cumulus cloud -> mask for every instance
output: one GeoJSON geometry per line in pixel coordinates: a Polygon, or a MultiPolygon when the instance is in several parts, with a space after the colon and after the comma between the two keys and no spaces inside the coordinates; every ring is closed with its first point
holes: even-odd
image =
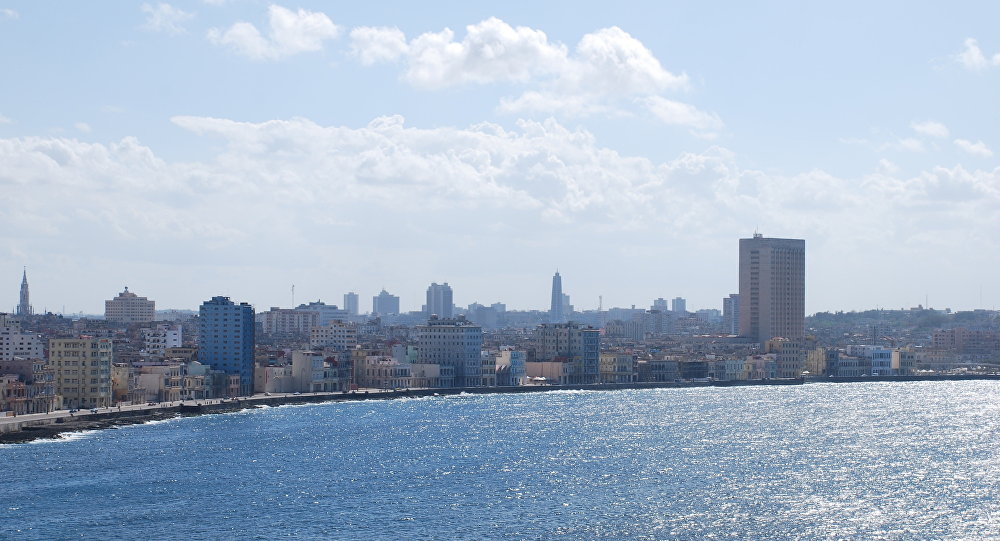
{"type": "Polygon", "coordinates": [[[911,128],[919,134],[939,138],[948,137],[950,132],[946,126],[938,122],[930,121],[917,122],[915,121],[911,123],[911,128]]]}
{"type": "Polygon", "coordinates": [[[984,142],[980,141],[973,142],[965,139],[955,139],[954,144],[964,151],[972,155],[980,157],[988,158],[993,156],[993,152],[984,142]]]}
{"type": "Polygon", "coordinates": [[[141,7],[141,11],[146,14],[146,20],[143,26],[145,29],[156,32],[162,32],[170,34],[180,34],[186,32],[183,23],[193,17],[193,14],[174,7],[166,3],[160,3],[154,6],[145,2],[141,7]]]}
{"type": "Polygon", "coordinates": [[[394,62],[408,52],[408,45],[404,33],[396,27],[356,27],[350,32],[351,52],[362,64],[367,66],[381,62],[394,62]]]}
{"type": "MultiPolygon", "coordinates": [[[[338,283],[393,287],[403,279],[393,261],[407,261],[415,292],[444,270],[482,262],[482,246],[490,246],[511,265],[488,263],[465,274],[485,276],[482,288],[505,299],[504,283],[522,283],[525,279],[497,280],[498,268],[519,268],[519,262],[569,256],[563,248],[586,236],[591,244],[581,265],[619,258],[621,250],[650,254],[650,269],[668,268],[669,259],[654,259],[668,240],[674,252],[729,242],[759,226],[766,234],[800,236],[839,255],[857,249],[858,238],[887,248],[886,264],[912,254],[915,245],[930,244],[941,250],[934,260],[947,260],[957,232],[982,244],[982,253],[997,253],[1000,243],[994,235],[1000,224],[1000,169],[932,168],[907,177],[886,160],[870,175],[846,178],[818,170],[787,174],[746,169],[724,147],[684,153],[664,162],[626,155],[601,145],[590,131],[569,128],[555,120],[519,122],[513,129],[487,123],[464,127],[418,128],[397,116],[380,117],[361,127],[323,126],[307,119],[243,122],[221,118],[182,116],[171,120],[191,137],[204,139],[208,157],[193,161],[167,161],[133,137],[98,145],[69,138],[35,137],[0,139],[0,185],[5,186],[0,212],[6,226],[0,234],[0,247],[30,243],[34,254],[56,254],[83,279],[102,281],[107,268],[131,268],[145,276],[157,268],[174,283],[191,279],[201,285],[193,298],[169,303],[188,307],[219,291],[242,299],[260,289],[258,281],[288,283],[290,267],[271,262],[300,260],[306,253],[319,281],[327,285],[333,268],[338,283]],[[95,237],[114,247],[115,265],[88,265],[95,237]],[[449,250],[428,249],[428,239],[449,250]]],[[[862,280],[867,268],[838,268],[839,280],[862,280]]],[[[732,264],[728,251],[718,256],[698,272],[732,264]]]]}
{"type": "Polygon", "coordinates": [[[974,71],[982,71],[991,67],[1000,66],[1000,52],[988,57],[979,46],[977,40],[973,38],[967,38],[964,43],[965,49],[960,53],[955,56],[957,62],[967,69],[974,71]]]}
{"type": "Polygon", "coordinates": [[[268,26],[267,35],[263,35],[252,23],[239,21],[224,31],[213,27],[206,36],[212,43],[230,48],[240,54],[255,60],[272,60],[300,53],[322,50],[324,41],[338,37],[341,29],[336,25],[322,12],[313,12],[302,9],[294,11],[272,4],[268,11],[268,26]]]}
{"type": "Polygon", "coordinates": [[[451,29],[422,34],[410,40],[397,28],[358,27],[351,32],[351,52],[363,65],[402,61],[402,79],[415,87],[429,90],[466,85],[506,84],[525,87],[520,94],[504,97],[498,107],[500,112],[514,114],[558,114],[566,116],[647,114],[673,125],[684,125],[701,134],[711,134],[723,127],[717,114],[699,111],[694,106],[663,98],[663,93],[688,89],[688,75],[669,72],[643,43],[618,27],[605,28],[584,35],[572,50],[560,43],[551,41],[543,31],[523,26],[513,26],[495,17],[467,26],[459,39],[451,29]]]}

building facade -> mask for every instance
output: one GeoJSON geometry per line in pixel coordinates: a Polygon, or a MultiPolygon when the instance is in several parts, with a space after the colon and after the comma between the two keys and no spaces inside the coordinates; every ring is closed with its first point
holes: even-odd
{"type": "Polygon", "coordinates": [[[552,278],[551,299],[549,317],[551,323],[561,323],[565,321],[564,304],[564,298],[562,290],[562,282],[560,274],[557,270],[552,278]]]}
{"type": "Polygon", "coordinates": [[[568,371],[566,383],[573,384],[591,384],[599,382],[600,330],[570,322],[559,324],[542,324],[535,329],[533,337],[534,362],[562,362],[567,364],[568,371]]]}
{"type": "Polygon", "coordinates": [[[198,361],[212,369],[221,371],[230,376],[238,376],[238,394],[248,395],[253,393],[253,383],[255,331],[254,308],[247,303],[236,304],[227,297],[216,296],[202,304],[199,310],[199,334],[198,361]]]}
{"type": "Polygon", "coordinates": [[[429,317],[436,314],[439,318],[446,319],[452,318],[453,314],[453,293],[452,289],[446,281],[444,284],[431,283],[426,292],[426,296],[425,315],[429,317]]]}
{"type": "Polygon", "coordinates": [[[398,315],[400,312],[400,306],[399,297],[392,295],[384,289],[377,296],[373,297],[373,315],[398,315]]]}
{"type": "Polygon", "coordinates": [[[460,316],[453,319],[444,319],[432,317],[425,325],[417,326],[418,338],[417,364],[436,364],[440,366],[440,387],[475,387],[483,385],[481,353],[483,338],[482,328],[460,316]]]}
{"type": "Polygon", "coordinates": [[[105,319],[112,322],[123,324],[143,323],[155,321],[155,301],[150,300],[145,297],[141,297],[130,291],[125,287],[124,291],[118,294],[115,298],[105,301],[105,319]]]}
{"type": "Polygon", "coordinates": [[[795,239],[766,238],[756,233],[752,238],[739,240],[739,311],[740,335],[760,344],[776,337],[803,339],[805,314],[805,251],[804,240],[795,239]]]}
{"type": "Polygon", "coordinates": [[[49,339],[49,363],[54,371],[56,394],[61,395],[65,408],[87,408],[110,407],[112,403],[112,382],[111,375],[113,360],[113,348],[111,339],[82,337],[73,339],[49,339]]]}
{"type": "Polygon", "coordinates": [[[359,315],[359,297],[357,293],[349,292],[343,295],[343,302],[344,308],[350,316],[355,316],[359,315]]]}

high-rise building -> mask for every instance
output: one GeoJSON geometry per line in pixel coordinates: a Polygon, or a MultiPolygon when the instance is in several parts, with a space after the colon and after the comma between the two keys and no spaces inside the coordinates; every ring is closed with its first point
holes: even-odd
{"type": "Polygon", "coordinates": [[[113,299],[105,301],[105,319],[112,322],[124,324],[141,323],[155,321],[155,302],[130,292],[126,286],[123,291],[113,299]]]}
{"type": "Polygon", "coordinates": [[[113,359],[112,340],[108,338],[88,338],[83,337],[74,339],[49,339],[49,363],[55,370],[56,393],[62,396],[64,407],[73,408],[86,408],[107,407],[112,405],[112,381],[111,374],[113,359]]]}
{"type": "Polygon", "coordinates": [[[33,309],[30,303],[29,292],[29,288],[26,276],[26,267],[23,271],[22,281],[20,287],[19,303],[16,310],[16,316],[29,316],[33,314],[33,309]]]}
{"type": "Polygon", "coordinates": [[[452,317],[453,313],[453,292],[451,287],[446,282],[442,284],[433,283],[427,288],[426,297],[425,314],[429,317],[432,315],[436,315],[443,319],[448,319],[452,317]]]}
{"type": "Polygon", "coordinates": [[[399,314],[399,297],[392,295],[384,289],[377,296],[373,297],[373,315],[383,316],[386,315],[395,315],[399,314]]]}
{"type": "Polygon", "coordinates": [[[723,300],[723,324],[725,332],[734,335],[739,334],[739,294],[731,294],[723,300]]]}
{"type": "Polygon", "coordinates": [[[765,238],[760,234],[754,234],[753,238],[739,240],[739,323],[740,335],[760,344],[764,344],[772,338],[779,337],[795,340],[803,338],[804,330],[805,267],[804,263],[805,241],[800,239],[765,238]]]}
{"type": "Polygon", "coordinates": [[[254,348],[255,342],[255,320],[253,307],[247,303],[236,304],[227,297],[216,296],[202,304],[199,311],[199,332],[198,359],[200,363],[210,366],[213,370],[221,370],[227,374],[239,376],[239,394],[248,395],[253,393],[254,348]]]}
{"type": "Polygon", "coordinates": [[[560,274],[557,270],[552,279],[551,300],[549,318],[552,323],[560,323],[565,321],[564,304],[564,297],[562,291],[562,282],[560,274]]]}
{"type": "Polygon", "coordinates": [[[460,316],[453,319],[430,318],[426,325],[417,326],[418,346],[416,364],[435,364],[439,366],[440,374],[440,387],[473,387],[483,385],[482,363],[481,354],[483,339],[482,328],[460,316]]]}
{"type": "Polygon", "coordinates": [[[343,300],[344,308],[350,316],[357,316],[359,313],[359,297],[357,293],[349,292],[343,295],[343,300]]]}
{"type": "Polygon", "coordinates": [[[652,305],[651,310],[655,310],[663,312],[669,311],[669,306],[667,300],[661,297],[654,300],[652,305]]]}
{"type": "Polygon", "coordinates": [[[686,307],[686,299],[679,297],[675,297],[671,302],[672,312],[682,315],[687,312],[686,307]]]}

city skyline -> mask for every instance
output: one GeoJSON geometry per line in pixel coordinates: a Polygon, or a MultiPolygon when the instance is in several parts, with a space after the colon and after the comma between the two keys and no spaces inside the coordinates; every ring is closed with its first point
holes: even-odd
{"type": "MultiPolygon", "coordinates": [[[[10,195],[0,203],[0,274],[15,282],[27,265],[34,312],[97,313],[109,294],[129,285],[165,308],[192,309],[215,294],[244,299],[258,307],[289,306],[292,283],[300,297],[337,304],[344,292],[359,292],[362,308],[383,286],[401,298],[403,311],[419,310],[427,283],[448,278],[459,306],[502,300],[514,309],[546,309],[552,269],[560,269],[577,310],[647,304],[654,298],[685,297],[692,308],[721,308],[720,299],[737,290],[735,240],[754,233],[808,240],[806,312],[925,306],[966,310],[999,305],[1000,230],[1000,137],[991,107],[1000,77],[1000,44],[992,27],[1000,6],[984,2],[937,5],[768,3],[719,9],[675,3],[447,5],[230,2],[186,0],[166,3],[62,4],[57,10],[28,0],[0,2],[0,44],[19,53],[0,60],[6,78],[0,96],[0,181],[10,195]]],[[[0,297],[6,310],[19,304],[10,287],[0,297]]]]}

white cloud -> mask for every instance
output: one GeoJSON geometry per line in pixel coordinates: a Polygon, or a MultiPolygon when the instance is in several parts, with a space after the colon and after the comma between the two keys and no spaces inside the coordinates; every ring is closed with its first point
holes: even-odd
{"type": "Polygon", "coordinates": [[[0,19],[11,19],[11,20],[19,18],[19,13],[15,10],[8,8],[2,8],[0,11],[0,19]]]}
{"type": "Polygon", "coordinates": [[[976,39],[972,38],[967,38],[964,43],[965,49],[960,53],[956,55],[956,61],[967,69],[975,71],[981,71],[993,67],[1000,66],[1000,53],[995,54],[991,57],[987,57],[980,48],[976,39]]]}
{"type": "Polygon", "coordinates": [[[406,54],[408,47],[404,33],[397,28],[383,27],[356,27],[350,32],[351,46],[351,53],[359,59],[362,64],[366,66],[381,62],[393,62],[406,54]]]}
{"type": "Polygon", "coordinates": [[[878,151],[892,150],[896,151],[911,152],[917,153],[926,151],[926,147],[922,141],[916,138],[910,137],[906,137],[882,144],[877,147],[878,151]]]}
{"type": "Polygon", "coordinates": [[[955,139],[954,144],[964,151],[972,155],[981,157],[988,158],[993,156],[993,152],[986,144],[981,141],[978,141],[974,143],[968,140],[962,139],[955,139]]]}
{"type": "Polygon", "coordinates": [[[919,134],[934,137],[941,138],[948,137],[950,132],[946,126],[938,122],[930,121],[917,122],[911,122],[911,128],[919,134]]]}
{"type": "Polygon", "coordinates": [[[302,9],[294,12],[281,6],[271,5],[268,11],[268,32],[265,37],[253,24],[246,22],[237,22],[225,31],[215,28],[209,30],[207,37],[214,44],[229,47],[238,53],[256,60],[271,60],[299,53],[322,50],[324,41],[338,37],[341,30],[323,12],[312,12],[302,9]]]}
{"type": "Polygon", "coordinates": [[[179,34],[187,32],[182,24],[193,17],[193,14],[174,7],[166,3],[160,3],[154,6],[145,2],[141,7],[141,11],[147,14],[146,21],[143,26],[147,30],[172,34],[179,34]]]}
{"type": "Polygon", "coordinates": [[[522,26],[515,27],[495,17],[466,27],[465,35],[458,39],[451,29],[421,34],[410,41],[396,28],[357,27],[351,33],[351,52],[364,65],[403,60],[402,78],[416,88],[435,89],[466,85],[507,84],[526,87],[520,94],[501,98],[498,111],[511,114],[558,114],[566,116],[652,114],[667,124],[687,126],[700,136],[713,136],[723,125],[717,114],[701,112],[693,106],[663,97],[664,92],[687,89],[689,83],[687,75],[673,73],[665,69],[655,55],[638,40],[618,27],[605,28],[584,35],[572,51],[562,44],[550,41],[544,31],[522,26]]]}
{"type": "MultiPolygon", "coordinates": [[[[383,117],[357,128],[319,125],[305,118],[254,123],[203,117],[176,117],[172,121],[189,135],[221,142],[206,160],[169,162],[132,137],[100,145],[69,138],[27,137],[0,139],[0,185],[5,187],[0,209],[6,227],[0,234],[0,247],[30,243],[35,257],[54,257],[80,270],[78,278],[103,288],[108,268],[170,284],[198,279],[196,291],[159,296],[165,305],[188,307],[218,292],[242,299],[262,293],[260,283],[281,282],[311,267],[325,288],[333,279],[341,287],[419,291],[443,272],[483,278],[479,289],[522,306],[529,300],[511,298],[525,278],[496,275],[527,260],[549,263],[577,256],[563,248],[587,237],[590,246],[577,265],[621,257],[620,251],[650,254],[650,268],[670,268],[661,248],[668,242],[674,253],[730,243],[756,226],[769,235],[792,235],[809,240],[816,268],[834,265],[843,284],[863,279],[872,269],[836,266],[842,253],[869,254],[897,272],[891,261],[911,261],[915,246],[930,245],[939,250],[920,279],[943,271],[935,262],[966,255],[952,242],[958,232],[982,245],[981,254],[999,253],[1000,169],[933,168],[905,177],[892,163],[882,161],[871,175],[848,179],[817,170],[786,174],[742,168],[734,154],[718,147],[661,161],[625,155],[601,145],[593,134],[553,121],[520,121],[513,130],[487,123],[466,127],[416,128],[399,117],[383,117]],[[111,246],[112,265],[91,264],[94,237],[111,246]],[[482,262],[483,245],[502,255],[511,265],[482,262]],[[287,265],[309,253],[309,265],[287,265]],[[428,237],[449,250],[428,249],[428,237]],[[405,274],[393,262],[407,261],[405,274]]],[[[707,261],[689,277],[692,285],[719,266],[732,265],[728,250],[705,250],[707,261]]],[[[721,272],[709,282],[731,280],[731,272],[721,272]]],[[[816,274],[816,296],[822,295],[822,274],[816,274]]],[[[129,276],[115,275],[113,288],[129,276]]]]}
{"type": "Polygon", "coordinates": [[[650,112],[663,122],[667,124],[684,126],[691,128],[693,132],[704,137],[712,137],[723,128],[723,123],[717,114],[704,112],[691,105],[667,99],[658,96],[654,96],[644,100],[650,112]]]}
{"type": "Polygon", "coordinates": [[[82,122],[78,122],[74,124],[74,127],[78,130],[84,133],[90,133],[92,130],[88,123],[82,122]]]}
{"type": "Polygon", "coordinates": [[[12,123],[12,119],[2,114],[0,114],[0,124],[8,124],[12,123]]]}

